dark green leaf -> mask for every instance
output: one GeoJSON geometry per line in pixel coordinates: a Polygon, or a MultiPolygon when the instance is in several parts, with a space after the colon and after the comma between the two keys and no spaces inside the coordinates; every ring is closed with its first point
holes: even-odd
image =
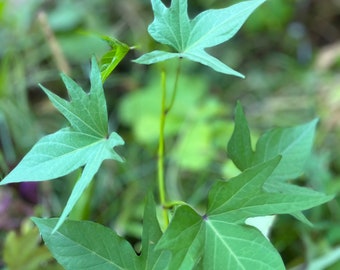
{"type": "Polygon", "coordinates": [[[214,184],[209,193],[207,214],[201,216],[188,206],[183,206],[178,208],[168,228],[156,248],[171,250],[173,257],[170,269],[193,269],[198,262],[205,269],[285,269],[280,255],[266,238],[256,228],[245,225],[246,218],[275,214],[294,213],[329,201],[332,197],[313,191],[297,187],[291,190],[283,188],[284,192],[276,193],[268,192],[264,187],[265,182],[270,178],[273,172],[279,166],[281,156],[247,169],[238,176],[226,182],[218,182],[214,184]]]}
{"type": "Polygon", "coordinates": [[[228,143],[227,150],[228,155],[233,161],[236,166],[242,171],[250,167],[251,167],[254,154],[251,145],[251,139],[247,121],[244,114],[241,104],[238,101],[235,111],[235,125],[233,133],[228,143]]]}
{"type": "Polygon", "coordinates": [[[58,231],[53,233],[53,229],[59,220],[55,218],[49,219],[32,218],[34,222],[38,227],[45,243],[59,263],[67,270],[78,270],[89,269],[93,270],[134,269],[138,269],[136,262],[137,257],[131,245],[124,239],[118,236],[114,231],[99,224],[87,221],[73,221],[69,220],[65,221],[58,231]]]}
{"type": "Polygon", "coordinates": [[[159,225],[156,214],[156,206],[152,195],[148,195],[146,202],[144,213],[143,223],[142,246],[141,254],[139,258],[139,263],[137,264],[141,267],[138,269],[157,269],[164,270],[168,269],[169,264],[171,255],[170,252],[166,251],[155,250],[155,247],[162,235],[162,232],[159,225]]]}

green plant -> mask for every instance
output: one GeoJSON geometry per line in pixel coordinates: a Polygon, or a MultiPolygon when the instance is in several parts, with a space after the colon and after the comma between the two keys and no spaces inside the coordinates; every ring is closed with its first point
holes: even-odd
{"type": "Polygon", "coordinates": [[[207,53],[205,49],[219,44],[233,37],[248,17],[264,0],[246,1],[227,8],[202,12],[191,21],[187,14],[187,1],[173,0],[169,9],[159,0],[151,0],[155,18],[149,27],[149,33],[156,41],[172,47],[176,52],[155,51],[142,56],[135,61],[141,64],[150,64],[174,58],[178,59],[174,86],[169,100],[167,96],[167,78],[165,70],[161,74],[161,107],[158,150],[158,193],[162,214],[160,223],[156,213],[156,205],[151,190],[145,203],[141,241],[142,248],[136,252],[129,243],[112,230],[94,222],[68,220],[67,216],[92,180],[104,159],[123,160],[113,148],[123,144],[123,140],[117,133],[108,131],[108,120],[103,89],[103,82],[129,49],[125,44],[114,40],[108,40],[113,50],[103,58],[101,70],[93,56],[90,76],[91,88],[88,94],[66,75],[61,75],[71,100],[67,101],[41,86],[53,104],[69,122],[70,126],[42,138],[23,159],[13,171],[2,180],[1,185],[18,182],[52,180],[84,167],[60,218],[32,218],[38,227],[46,244],[59,263],[67,269],[285,269],[279,253],[259,230],[247,224],[248,218],[279,214],[290,214],[309,225],[302,211],[329,201],[334,197],[292,184],[288,181],[298,177],[303,173],[304,165],[311,151],[317,120],[295,127],[274,129],[264,133],[258,140],[254,151],[252,147],[250,131],[241,105],[237,104],[235,112],[235,126],[227,148],[228,155],[240,171],[239,175],[226,181],[216,181],[209,190],[205,209],[198,209],[184,201],[173,201],[168,198],[165,185],[165,123],[176,99],[180,77],[182,57],[200,63],[219,72],[236,76],[244,77],[207,53]]]}

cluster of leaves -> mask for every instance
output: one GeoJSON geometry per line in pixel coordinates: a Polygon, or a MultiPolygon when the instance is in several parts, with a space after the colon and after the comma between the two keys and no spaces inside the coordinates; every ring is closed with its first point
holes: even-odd
{"type": "MultiPolygon", "coordinates": [[[[129,49],[126,45],[114,40],[109,40],[115,49],[103,58],[102,73],[93,57],[90,76],[91,86],[89,93],[85,93],[82,88],[66,75],[61,75],[70,97],[70,102],[61,98],[42,86],[43,90],[56,108],[60,111],[69,122],[70,126],[42,138],[23,159],[18,165],[0,184],[5,184],[26,181],[37,181],[52,180],[70,173],[80,167],[84,167],[60,218],[45,219],[33,218],[41,233],[46,244],[60,264],[67,269],[191,269],[195,267],[199,269],[284,269],[284,264],[278,252],[266,238],[255,228],[246,224],[247,218],[279,214],[290,214],[307,223],[302,211],[329,201],[333,197],[288,183],[288,181],[301,175],[312,146],[317,120],[296,127],[274,129],[261,136],[256,145],[255,152],[251,146],[251,137],[247,122],[240,104],[236,107],[235,128],[228,145],[227,152],[230,158],[241,171],[239,175],[227,181],[216,181],[209,191],[205,213],[201,213],[190,205],[186,204],[176,207],[174,215],[168,228],[162,233],[156,214],[156,204],[151,194],[147,198],[145,206],[141,241],[142,247],[138,253],[133,249],[129,242],[110,229],[92,222],[67,220],[68,215],[99,169],[104,159],[123,161],[113,148],[124,143],[121,137],[115,132],[109,133],[106,103],[103,90],[103,82],[129,49]]],[[[169,9],[159,0],[151,0],[155,18],[148,31],[156,41],[173,47],[178,52],[174,53],[159,51],[150,52],[135,61],[144,64],[150,64],[173,58],[186,58],[206,65],[219,72],[241,77],[243,76],[207,53],[203,49],[217,45],[231,38],[239,29],[248,17],[264,0],[247,1],[224,9],[204,11],[191,21],[187,14],[187,1],[173,0],[169,9]]]]}
{"type": "Polygon", "coordinates": [[[234,133],[228,145],[229,153],[235,163],[244,171],[228,181],[219,181],[214,184],[209,192],[207,210],[203,215],[188,205],[178,207],[168,229],[162,235],[156,216],[155,204],[152,197],[148,197],[145,208],[141,256],[137,256],[130,244],[108,228],[91,222],[77,221],[67,221],[56,233],[51,233],[59,219],[34,219],[42,234],[45,241],[59,262],[67,269],[79,269],[86,267],[99,265],[112,268],[145,269],[191,269],[198,264],[205,269],[212,267],[216,269],[260,268],[267,269],[285,269],[279,254],[267,239],[255,228],[245,224],[246,219],[252,217],[277,214],[292,214],[301,217],[295,213],[329,201],[332,197],[308,189],[285,183],[290,175],[300,175],[311,149],[316,121],[292,128],[274,129],[262,135],[257,144],[255,153],[246,146],[250,140],[248,127],[241,106],[237,105],[236,120],[234,133]],[[249,150],[253,153],[254,158],[243,161],[249,150]]]}

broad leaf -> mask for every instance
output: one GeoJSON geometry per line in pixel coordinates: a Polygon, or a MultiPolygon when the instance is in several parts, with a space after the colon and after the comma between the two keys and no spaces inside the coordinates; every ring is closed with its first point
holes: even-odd
{"type": "Polygon", "coordinates": [[[101,38],[107,42],[111,48],[111,50],[104,54],[101,59],[100,61],[101,67],[100,66],[101,72],[102,81],[103,83],[121,61],[123,59],[130,49],[130,47],[116,39],[106,36],[101,36],[101,38]]]}
{"type": "Polygon", "coordinates": [[[75,186],[64,210],[55,229],[60,226],[72,209],[75,204],[98,170],[103,160],[107,159],[122,160],[113,148],[124,143],[120,136],[114,132],[108,135],[108,122],[106,104],[99,69],[94,57],[92,60],[92,68],[90,76],[91,85],[91,89],[89,93],[85,93],[72,79],[64,75],[62,77],[71,99],[70,101],[64,100],[43,87],[42,88],[55,106],[66,118],[70,123],[70,127],[64,128],[51,135],[48,135],[39,140],[12,172],[4,178],[0,184],[2,185],[10,183],[28,181],[38,181],[51,180],[66,175],[80,167],[85,166],[82,174],[75,186]]]}
{"type": "Polygon", "coordinates": [[[156,250],[155,247],[162,235],[156,215],[156,207],[153,197],[149,195],[146,202],[144,213],[141,256],[137,255],[129,243],[125,240],[117,235],[114,231],[99,224],[87,221],[74,221],[68,220],[60,227],[58,231],[53,233],[53,229],[58,222],[58,218],[47,219],[33,218],[33,220],[38,227],[45,243],[59,263],[66,269],[91,269],[95,270],[110,269],[145,269],[166,270],[169,266],[171,255],[169,251],[156,250]]]}
{"type": "Polygon", "coordinates": [[[208,201],[207,213],[202,216],[186,205],[178,208],[167,230],[156,248],[171,250],[174,256],[171,264],[175,267],[169,269],[193,269],[196,263],[200,261],[203,269],[285,269],[280,255],[266,238],[255,228],[244,224],[247,218],[266,215],[290,213],[304,210],[329,201],[332,197],[314,191],[297,193],[284,192],[280,193],[272,193],[264,189],[264,185],[280,162],[281,158],[279,156],[271,160],[246,170],[238,176],[226,182],[217,182],[210,190],[208,201]]]}
{"type": "Polygon", "coordinates": [[[40,232],[45,243],[53,255],[62,266],[67,270],[77,270],[90,269],[95,270],[132,269],[138,269],[136,261],[137,257],[135,252],[129,243],[124,239],[120,237],[112,230],[99,224],[88,221],[73,221],[69,220],[65,221],[58,231],[53,233],[53,229],[59,220],[55,218],[49,219],[32,218],[34,222],[38,227],[40,232]]]}
{"type": "Polygon", "coordinates": [[[219,72],[236,76],[243,77],[243,75],[229,67],[205,51],[206,48],[215,46],[228,40],[234,36],[254,10],[266,0],[255,0],[242,2],[227,8],[211,10],[207,10],[199,14],[192,20],[189,19],[187,11],[187,0],[172,0],[170,8],[168,8],[163,4],[161,0],[151,0],[154,16],[154,20],[149,26],[148,30],[150,34],[156,41],[173,47],[178,52],[174,53],[161,51],[153,51],[142,56],[136,60],[137,63],[146,64],[150,64],[176,57],[189,59],[210,67],[219,72]]]}

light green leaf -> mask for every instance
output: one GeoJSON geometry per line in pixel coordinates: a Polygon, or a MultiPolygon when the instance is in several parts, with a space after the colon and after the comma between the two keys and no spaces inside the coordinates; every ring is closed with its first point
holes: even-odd
{"type": "Polygon", "coordinates": [[[38,227],[45,243],[53,255],[62,266],[67,270],[78,270],[88,269],[97,270],[130,269],[138,269],[136,262],[137,257],[131,245],[124,239],[118,236],[114,231],[99,224],[88,221],[73,221],[69,220],[65,221],[63,225],[58,231],[53,233],[53,229],[59,220],[55,218],[49,219],[32,218],[34,222],[38,227]]]}
{"type": "Polygon", "coordinates": [[[131,48],[127,45],[114,38],[113,38],[106,36],[101,36],[101,38],[107,42],[111,48],[111,50],[107,52],[107,53],[103,55],[100,61],[101,67],[100,66],[101,72],[102,82],[104,83],[107,78],[121,61],[123,59],[130,49],[131,48]]]}
{"type": "Polygon", "coordinates": [[[97,63],[94,57],[92,59],[92,66],[90,76],[91,88],[89,93],[85,93],[81,87],[69,77],[63,74],[61,76],[70,97],[70,101],[61,98],[42,86],[41,87],[48,96],[53,104],[65,117],[69,121],[72,128],[77,131],[83,132],[83,133],[97,137],[106,137],[108,132],[108,120],[106,102],[99,70],[97,63]]]}
{"type": "Polygon", "coordinates": [[[149,26],[148,30],[150,34],[156,41],[173,47],[178,53],[172,53],[157,51],[146,54],[134,61],[141,64],[150,64],[176,57],[186,58],[210,67],[219,72],[236,76],[243,77],[244,76],[205,52],[205,48],[215,46],[228,40],[234,36],[250,15],[258,6],[262,4],[265,0],[255,0],[242,2],[227,8],[203,11],[192,20],[189,19],[187,11],[187,0],[172,0],[170,8],[168,8],[163,4],[161,0],[151,0],[154,16],[154,20],[149,26]]]}
{"type": "Polygon", "coordinates": [[[254,154],[251,145],[251,139],[247,121],[244,114],[241,104],[238,102],[236,106],[235,113],[235,125],[233,133],[228,143],[227,150],[228,155],[233,161],[236,166],[242,171],[250,167],[251,167],[254,154]]]}
{"type": "Polygon", "coordinates": [[[103,160],[107,159],[122,160],[113,148],[124,143],[121,137],[115,131],[108,135],[108,124],[106,104],[101,80],[101,76],[95,59],[93,57],[92,62],[92,68],[90,77],[91,87],[90,93],[86,93],[72,80],[64,75],[62,77],[72,101],[64,100],[43,87],[43,89],[53,103],[66,118],[70,122],[71,126],[60,130],[53,134],[48,135],[40,139],[10,174],[6,176],[0,184],[2,185],[10,183],[28,181],[38,181],[51,180],[66,175],[80,167],[85,166],[82,174],[75,186],[68,201],[55,230],[60,226],[72,209],[75,204],[98,170],[103,160]]]}

